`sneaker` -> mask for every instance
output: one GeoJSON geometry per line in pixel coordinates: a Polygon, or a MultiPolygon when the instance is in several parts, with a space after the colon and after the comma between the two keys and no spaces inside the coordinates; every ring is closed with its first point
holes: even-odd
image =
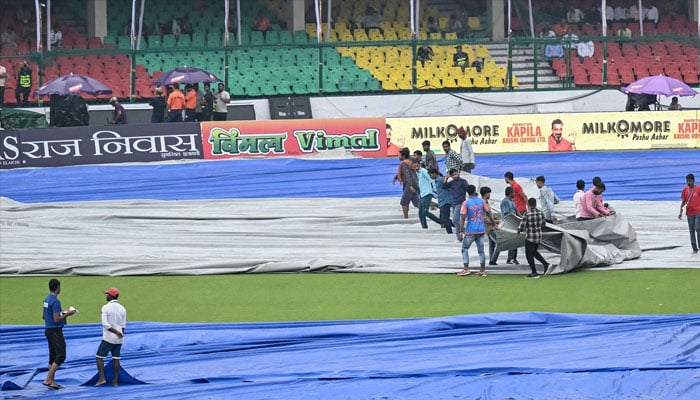
{"type": "Polygon", "coordinates": [[[471,274],[469,268],[465,268],[463,269],[456,274],[459,276],[466,276],[471,274]]]}
{"type": "Polygon", "coordinates": [[[480,271],[476,273],[476,276],[482,277],[487,276],[487,275],[486,271],[480,271]]]}
{"type": "Polygon", "coordinates": [[[507,260],[507,262],[505,263],[510,264],[518,265],[520,264],[517,259],[512,259],[514,260],[507,260]]]}
{"type": "Polygon", "coordinates": [[[489,264],[487,265],[494,266],[499,265],[496,263],[498,262],[489,262],[489,264]]]}
{"type": "Polygon", "coordinates": [[[543,276],[545,273],[546,275],[550,267],[550,264],[546,264],[544,265],[544,269],[543,276]]]}
{"type": "Polygon", "coordinates": [[[540,278],[540,274],[536,273],[531,273],[526,276],[526,279],[536,279],[540,278]]]}

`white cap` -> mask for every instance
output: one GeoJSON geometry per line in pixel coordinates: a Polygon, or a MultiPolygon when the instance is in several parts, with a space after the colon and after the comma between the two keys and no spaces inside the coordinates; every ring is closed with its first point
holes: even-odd
{"type": "Polygon", "coordinates": [[[110,105],[112,103],[114,103],[118,101],[117,97],[111,97],[109,101],[110,105]]]}

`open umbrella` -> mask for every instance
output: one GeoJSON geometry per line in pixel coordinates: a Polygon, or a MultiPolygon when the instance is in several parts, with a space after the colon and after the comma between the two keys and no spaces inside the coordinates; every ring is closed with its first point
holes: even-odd
{"type": "Polygon", "coordinates": [[[207,71],[199,68],[185,67],[180,67],[164,73],[152,82],[151,85],[160,86],[178,83],[190,84],[207,82],[212,83],[222,81],[218,77],[207,71]]]}
{"type": "Polygon", "coordinates": [[[70,73],[72,74],[59,77],[49,81],[34,92],[37,96],[52,95],[66,95],[82,93],[96,95],[112,94],[112,90],[103,83],[96,79],[87,76],[70,73]]]}
{"type": "Polygon", "coordinates": [[[698,92],[680,80],[662,75],[657,75],[643,78],[631,84],[625,88],[620,89],[625,93],[676,96],[695,96],[698,92]]]}

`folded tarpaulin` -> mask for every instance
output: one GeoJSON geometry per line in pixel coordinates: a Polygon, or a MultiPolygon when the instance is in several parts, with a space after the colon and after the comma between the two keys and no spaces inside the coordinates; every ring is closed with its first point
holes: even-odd
{"type": "Polygon", "coordinates": [[[117,394],[122,399],[139,398],[334,399],[523,398],[564,398],[587,399],[615,398],[700,399],[700,386],[697,382],[700,365],[696,350],[700,344],[700,315],[611,316],[540,313],[498,313],[493,314],[417,319],[275,323],[183,324],[131,322],[122,351],[121,366],[143,385],[129,385],[115,389],[85,386],[95,375],[95,353],[102,329],[99,324],[69,325],[64,330],[68,346],[68,360],[57,373],[57,381],[67,388],[55,392],[40,385],[45,375],[46,350],[43,328],[36,326],[0,326],[2,353],[0,376],[4,386],[22,371],[43,368],[26,384],[26,377],[15,383],[26,397],[49,395],[53,398],[93,398],[117,394]]]}

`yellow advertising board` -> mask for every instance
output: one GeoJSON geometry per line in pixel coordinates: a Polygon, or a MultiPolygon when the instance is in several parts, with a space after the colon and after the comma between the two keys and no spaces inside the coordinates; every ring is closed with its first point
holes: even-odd
{"type": "Polygon", "coordinates": [[[412,150],[421,149],[423,140],[429,140],[434,151],[439,154],[443,153],[441,143],[446,140],[451,142],[456,150],[454,143],[458,143],[457,129],[464,128],[477,154],[564,151],[635,150],[661,148],[700,148],[700,113],[696,111],[650,111],[644,112],[534,114],[405,118],[387,118],[387,134],[390,138],[389,156],[396,148],[407,147],[412,150]]]}

